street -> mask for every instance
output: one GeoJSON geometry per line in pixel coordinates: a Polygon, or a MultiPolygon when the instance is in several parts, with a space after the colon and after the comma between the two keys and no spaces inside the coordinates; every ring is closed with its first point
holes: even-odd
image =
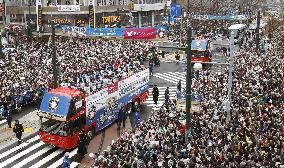
{"type": "MultiPolygon", "coordinates": [[[[24,127],[31,127],[33,124],[33,130],[26,134],[33,135],[27,138],[20,146],[12,145],[10,149],[5,148],[6,151],[0,150],[0,156],[1,168],[20,167],[25,167],[36,168],[41,167],[43,168],[48,167],[52,168],[61,166],[64,154],[67,151],[45,144],[39,140],[39,136],[36,134],[36,130],[39,129],[39,119],[36,115],[36,109],[27,109],[22,113],[15,116],[15,119],[19,119],[23,124],[24,127]],[[29,117],[29,121],[24,121],[28,119],[29,117]]],[[[150,76],[149,88],[149,98],[142,104],[142,120],[146,120],[153,110],[157,110],[165,102],[164,94],[166,87],[169,87],[171,100],[176,98],[176,87],[179,80],[182,82],[182,87],[185,87],[186,83],[186,64],[182,63],[178,63],[174,60],[171,62],[162,62],[160,67],[154,67],[154,76],[150,76]],[[154,85],[157,85],[160,93],[157,106],[154,105],[153,98],[151,94],[154,85]]],[[[100,147],[102,152],[104,149],[120,136],[117,130],[117,124],[114,123],[106,128],[104,133],[103,131],[98,133],[90,143],[88,147],[88,153],[96,153],[97,153],[100,147]]],[[[80,167],[90,166],[91,162],[87,154],[83,160],[78,160],[77,149],[69,150],[72,163],[70,167],[77,167],[80,163],[80,167]]],[[[218,54],[213,55],[213,60],[219,60],[224,61],[225,59],[222,55],[218,54]]],[[[225,72],[215,66],[211,65],[209,71],[214,72],[212,71],[225,72]]],[[[16,139],[10,129],[6,129],[7,134],[10,134],[12,137],[11,141],[16,142],[16,139]]],[[[126,124],[126,130],[131,129],[130,120],[128,117],[126,124]]],[[[3,148],[9,146],[10,143],[3,141],[2,144],[3,148]]],[[[6,125],[1,127],[2,129],[6,128],[6,125]]]]}

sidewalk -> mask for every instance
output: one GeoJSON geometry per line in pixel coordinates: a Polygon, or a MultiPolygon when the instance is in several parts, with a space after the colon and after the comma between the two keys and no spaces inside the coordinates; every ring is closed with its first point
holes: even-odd
{"type": "MultiPolygon", "coordinates": [[[[22,139],[24,139],[29,136],[36,133],[39,130],[40,126],[40,122],[39,118],[36,113],[37,113],[37,110],[33,110],[25,115],[19,118],[18,117],[19,122],[23,125],[24,129],[24,133],[23,134],[22,139]]],[[[0,126],[0,134],[1,132],[0,141],[0,146],[1,146],[0,150],[1,150],[13,144],[17,143],[17,140],[14,133],[12,128],[8,128],[8,124],[7,124],[0,126]]],[[[13,128],[14,122],[14,121],[13,119],[12,126],[13,128]]]]}

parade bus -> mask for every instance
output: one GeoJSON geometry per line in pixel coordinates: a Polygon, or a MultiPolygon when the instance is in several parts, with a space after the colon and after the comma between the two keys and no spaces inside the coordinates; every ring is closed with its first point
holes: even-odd
{"type": "Polygon", "coordinates": [[[47,144],[51,144],[58,147],[66,149],[71,149],[76,147],[78,143],[78,135],[80,131],[84,131],[89,139],[93,138],[95,134],[115,122],[118,118],[119,110],[122,108],[133,106],[133,104],[142,103],[148,98],[149,80],[149,69],[145,69],[130,76],[107,86],[93,93],[87,94],[79,89],[65,87],[61,87],[51,90],[43,96],[38,115],[41,119],[41,126],[39,132],[40,139],[47,144]]]}
{"type": "Polygon", "coordinates": [[[194,39],[191,44],[192,58],[192,62],[211,62],[211,58],[212,56],[210,52],[210,44],[209,40],[205,39],[194,39]]]}

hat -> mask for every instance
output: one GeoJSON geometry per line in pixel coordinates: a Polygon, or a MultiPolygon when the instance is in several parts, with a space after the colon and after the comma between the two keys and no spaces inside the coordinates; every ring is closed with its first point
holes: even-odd
{"type": "Polygon", "coordinates": [[[66,157],[68,157],[70,153],[68,152],[67,152],[63,155],[66,157]]]}

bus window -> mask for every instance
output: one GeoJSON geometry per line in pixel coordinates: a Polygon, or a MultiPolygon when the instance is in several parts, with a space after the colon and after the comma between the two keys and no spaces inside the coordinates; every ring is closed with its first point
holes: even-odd
{"type": "Polygon", "coordinates": [[[75,98],[71,100],[70,107],[68,115],[68,117],[71,117],[81,111],[82,111],[84,106],[83,105],[84,102],[83,99],[82,99],[78,97],[79,98],[75,98]]]}
{"type": "Polygon", "coordinates": [[[70,134],[76,133],[77,131],[81,130],[81,128],[85,125],[86,117],[85,112],[84,114],[79,116],[73,120],[71,121],[69,121],[68,125],[70,129],[70,134]]]}
{"type": "Polygon", "coordinates": [[[59,121],[51,119],[47,119],[49,120],[44,121],[41,126],[40,130],[46,132],[47,132],[54,135],[67,136],[69,132],[69,129],[67,125],[66,126],[66,122],[59,121]]]}

